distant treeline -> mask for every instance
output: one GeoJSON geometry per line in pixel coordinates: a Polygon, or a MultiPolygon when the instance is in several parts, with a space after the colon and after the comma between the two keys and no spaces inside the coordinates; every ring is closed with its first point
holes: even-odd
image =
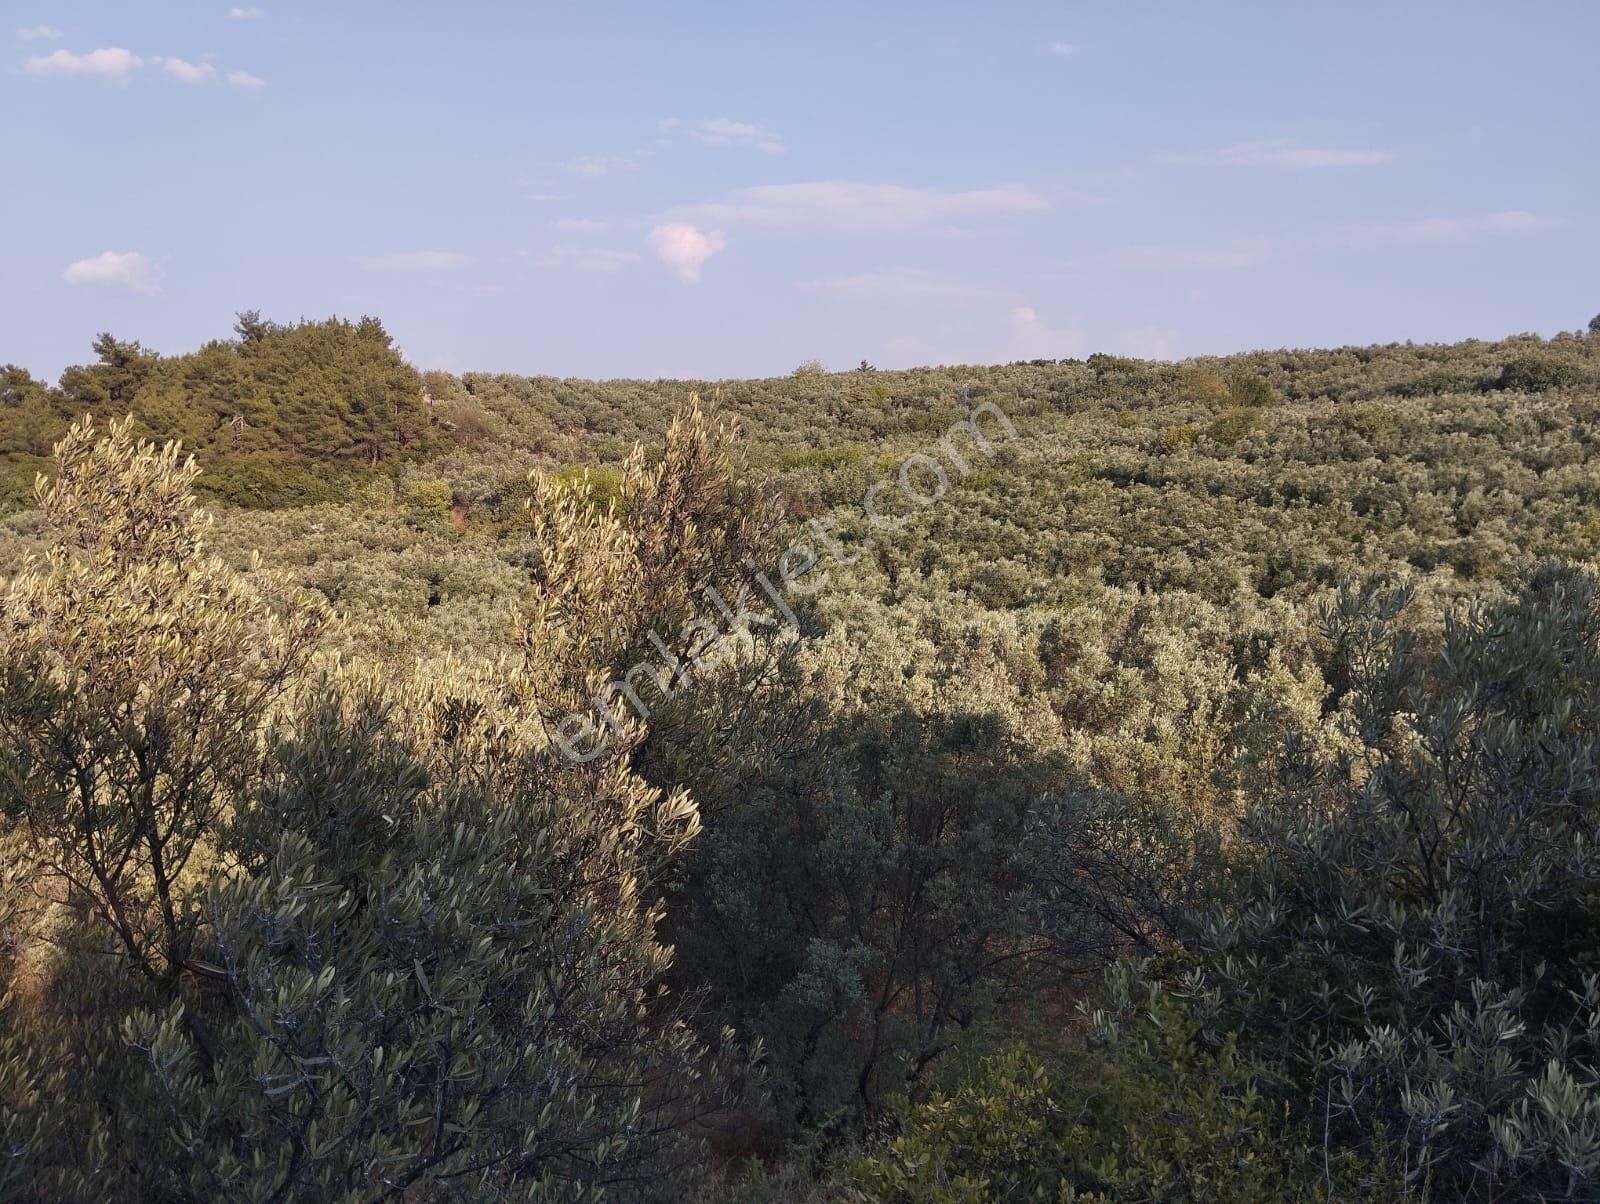
{"type": "Polygon", "coordinates": [[[861,368],[829,374],[808,363],[785,377],[723,381],[609,380],[417,371],[405,363],[377,318],[274,323],[249,310],[238,315],[232,339],[211,341],[192,353],[163,356],[104,332],[93,341],[94,362],[68,368],[53,388],[15,365],[0,366],[0,511],[26,504],[34,477],[71,421],[87,413],[103,421],[132,413],[138,433],[155,440],[180,439],[208,470],[199,488],[205,500],[236,506],[273,508],[346,500],[374,473],[393,476],[402,464],[441,459],[462,502],[494,501],[508,484],[519,506],[518,483],[530,467],[572,463],[619,463],[636,441],[659,439],[681,398],[695,390],[741,421],[755,463],[780,469],[831,465],[859,456],[862,445],[945,429],[967,403],[998,397],[1029,412],[1071,413],[1106,406],[1144,409],[1189,403],[1208,412],[1205,425],[1171,424],[1157,438],[1186,445],[1198,436],[1229,444],[1260,426],[1253,413],[1273,401],[1342,403],[1495,393],[1538,394],[1583,386],[1597,377],[1591,340],[1574,333],[1548,340],[1526,335],[1498,342],[1271,351],[1170,364],[1099,354],[1080,360],[1031,360],[996,366],[958,365],[895,371],[861,368]]]}

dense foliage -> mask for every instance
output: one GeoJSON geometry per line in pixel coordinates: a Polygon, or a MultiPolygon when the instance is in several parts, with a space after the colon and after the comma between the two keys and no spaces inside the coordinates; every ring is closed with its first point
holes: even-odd
{"type": "Polygon", "coordinates": [[[1600,337],[1285,352],[1166,364],[1119,359],[836,373],[714,384],[414,374],[374,320],[278,326],[245,313],[232,339],[169,358],[107,336],[52,389],[9,367],[0,376],[0,454],[17,482],[0,539],[8,580],[0,614],[0,1199],[294,1200],[803,1197],[863,1200],[1590,1199],[1600,1193],[1600,863],[1600,584],[1600,337]]]}
{"type": "MultiPolygon", "coordinates": [[[[204,552],[191,493],[194,465],[134,441],[125,422],[100,441],[88,424],[75,425],[58,447],[59,476],[36,495],[60,542],[13,581],[0,615],[6,658],[0,689],[0,788],[10,854],[31,890],[19,923],[39,935],[17,953],[34,1014],[8,1065],[7,1121],[27,1140],[6,1152],[18,1198],[209,1200],[543,1199],[594,1186],[647,1184],[661,1174],[714,1065],[658,986],[669,952],[656,940],[658,879],[698,826],[691,800],[651,789],[616,754],[578,767],[551,751],[533,714],[472,673],[388,680],[309,657],[326,608],[257,573],[241,576],[204,552]],[[47,1090],[23,1068],[52,1068],[57,1086],[47,1090]]],[[[522,676],[515,693],[537,698],[550,683],[522,676]]]]}
{"type": "Polygon", "coordinates": [[[1238,875],[1223,905],[1198,920],[1189,942],[1199,962],[1184,987],[1209,1025],[1237,1030],[1249,1041],[1280,1052],[1280,1065],[1305,1085],[1334,1141],[1357,1145],[1374,1133],[1388,1134],[1412,1179],[1447,1199],[1573,1198],[1600,1187],[1600,963],[1600,742],[1600,598],[1593,575],[1547,562],[1520,574],[1509,597],[1456,608],[1435,648],[1425,648],[1403,627],[1405,594],[1344,593],[1328,614],[1331,641],[1348,686],[1349,747],[1322,765],[1298,756],[1286,768],[1285,787],[1243,823],[1238,875]]]}
{"type": "Polygon", "coordinates": [[[15,365],[0,367],[0,458],[8,462],[9,494],[0,501],[24,501],[33,473],[72,420],[87,413],[104,421],[134,415],[139,433],[158,441],[177,440],[207,460],[209,470],[203,489],[210,498],[246,507],[335,500],[349,495],[351,477],[440,443],[446,436],[416,372],[405,364],[377,319],[273,324],[252,313],[240,314],[234,340],[213,342],[190,354],[167,357],[102,333],[93,343],[97,362],[65,370],[56,389],[47,388],[15,365]]]}

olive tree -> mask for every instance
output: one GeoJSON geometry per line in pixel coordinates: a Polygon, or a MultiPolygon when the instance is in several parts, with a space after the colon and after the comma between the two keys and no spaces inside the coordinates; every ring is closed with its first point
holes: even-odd
{"type": "Polygon", "coordinates": [[[663,877],[698,829],[698,811],[684,792],[656,790],[631,770],[628,740],[579,765],[546,740],[535,700],[491,672],[449,668],[406,674],[316,659],[324,610],[206,556],[190,488],[196,471],[176,450],[136,442],[123,422],[102,439],[84,422],[57,448],[59,475],[36,492],[58,542],[11,583],[0,612],[0,786],[10,870],[32,893],[0,892],[0,1142],[0,1190],[28,1199],[210,1201],[522,1200],[647,1197],[680,1162],[689,1119],[716,1102],[720,1060],[694,1037],[663,982],[671,951],[657,938],[663,877]],[[14,947],[31,960],[46,1007],[24,1016],[5,999],[14,947]]]}
{"type": "Polygon", "coordinates": [[[160,449],[132,437],[130,419],[115,423],[103,439],[87,419],[73,426],[56,449],[57,475],[37,482],[34,499],[58,535],[44,559],[27,564],[0,602],[0,807],[18,826],[28,858],[106,926],[138,973],[170,984],[186,973],[208,975],[214,970],[194,957],[197,892],[219,823],[247,790],[260,765],[259,727],[306,664],[326,612],[304,599],[285,607],[276,580],[249,581],[206,553],[202,540],[209,520],[192,503],[197,466],[172,443],[160,449]]]}
{"type": "Polygon", "coordinates": [[[275,741],[270,770],[228,834],[241,871],[213,879],[205,903],[208,942],[225,981],[211,1054],[181,1024],[178,1004],[135,1011],[123,1035],[146,1072],[144,1111],[166,1157],[131,1176],[143,1198],[183,1200],[532,1200],[645,1196],[665,1174],[682,1174],[683,1125],[715,1101],[716,1069],[659,985],[671,952],[656,939],[655,881],[697,829],[692,803],[648,788],[619,760],[575,768],[498,714],[491,694],[468,680],[437,676],[403,690],[345,676],[326,678],[275,741]]]}
{"type": "Polygon", "coordinates": [[[1347,588],[1325,617],[1347,693],[1340,712],[1351,733],[1349,751],[1320,764],[1309,758],[1286,764],[1281,789],[1255,809],[1243,826],[1233,899],[1208,914],[1188,936],[1198,962],[1187,987],[1214,1033],[1236,1032],[1255,1050],[1269,1053],[1305,1087],[1328,1142],[1392,1142],[1403,1151],[1410,1180],[1443,1198],[1475,1200],[1594,1198],[1600,1178],[1600,789],[1600,587],[1587,571],[1549,562],[1523,571],[1505,598],[1477,601],[1450,612],[1436,648],[1406,627],[1406,592],[1347,588]]]}

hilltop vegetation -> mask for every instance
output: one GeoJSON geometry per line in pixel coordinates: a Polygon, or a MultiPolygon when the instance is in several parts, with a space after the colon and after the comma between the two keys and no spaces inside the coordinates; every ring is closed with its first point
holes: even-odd
{"type": "Polygon", "coordinates": [[[191,354],[159,357],[138,344],[102,334],[94,340],[95,363],[67,368],[55,388],[48,388],[14,365],[0,369],[0,453],[11,468],[7,501],[24,502],[34,474],[73,419],[88,414],[104,422],[132,414],[138,433],[159,441],[178,440],[211,465],[204,491],[212,499],[240,506],[271,506],[347,498],[351,473],[420,455],[440,441],[440,430],[414,370],[404,363],[381,324],[372,318],[278,325],[252,312],[239,315],[235,340],[211,342],[191,354]]]}
{"type": "Polygon", "coordinates": [[[15,482],[0,545],[10,582],[0,612],[0,820],[9,875],[0,896],[0,1199],[15,1200],[747,1199],[904,1200],[1591,1200],[1600,1190],[1600,584],[1600,336],[1279,352],[1163,364],[1114,357],[726,382],[604,382],[412,372],[375,320],[275,325],[245,314],[233,339],[167,358],[108,336],[53,388],[5,368],[0,453],[15,482]],[[183,438],[197,468],[139,440],[183,438]]]}

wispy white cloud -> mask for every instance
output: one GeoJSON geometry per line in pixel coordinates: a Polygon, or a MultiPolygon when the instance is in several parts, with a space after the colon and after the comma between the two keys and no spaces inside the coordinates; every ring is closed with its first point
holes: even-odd
{"type": "Polygon", "coordinates": [[[638,166],[637,161],[626,157],[594,154],[581,156],[561,164],[563,170],[576,177],[589,179],[598,178],[614,173],[633,170],[638,166]]]}
{"type": "Polygon", "coordinates": [[[1025,186],[1012,184],[965,191],[951,191],[835,180],[810,183],[758,186],[735,191],[724,201],[682,207],[670,215],[688,221],[725,221],[777,226],[825,226],[849,228],[917,228],[957,219],[1039,212],[1049,208],[1048,200],[1025,186]]]}
{"type": "Polygon", "coordinates": [[[131,251],[124,252],[106,251],[97,256],[74,261],[64,271],[61,278],[70,285],[87,285],[114,288],[145,295],[152,295],[159,291],[156,268],[152,261],[142,253],[131,251]]]}
{"type": "Polygon", "coordinates": [[[366,267],[387,271],[417,273],[458,271],[471,263],[470,257],[462,253],[449,251],[422,250],[420,251],[396,252],[367,258],[362,261],[366,267]]]}
{"type": "Polygon", "coordinates": [[[554,224],[554,228],[565,232],[590,234],[603,232],[607,227],[607,223],[601,220],[586,218],[569,218],[557,220],[554,224]]]}
{"type": "Polygon", "coordinates": [[[1074,57],[1081,53],[1081,47],[1073,43],[1058,40],[1050,42],[1047,49],[1052,56],[1064,58],[1074,57]]]}
{"type": "Polygon", "coordinates": [[[1163,271],[1203,271],[1248,268],[1262,263],[1271,252],[1271,240],[1264,237],[1253,237],[1217,244],[1166,244],[1129,247],[1113,254],[1113,262],[1119,267],[1136,270],[1163,271]]]}
{"type": "Polygon", "coordinates": [[[227,14],[230,19],[238,21],[247,21],[261,18],[265,11],[258,7],[236,7],[229,8],[227,14]]]}
{"type": "Polygon", "coordinates": [[[46,40],[57,40],[64,36],[60,30],[47,24],[41,24],[29,27],[18,28],[15,35],[23,41],[46,40]]]}
{"type": "Polygon", "coordinates": [[[694,139],[706,145],[749,146],[770,154],[782,153],[787,147],[775,132],[756,125],[724,118],[701,120],[688,131],[694,139]]]}
{"type": "Polygon", "coordinates": [[[704,265],[711,257],[725,249],[726,239],[720,230],[703,231],[689,222],[668,222],[656,226],[650,234],[650,245],[664,265],[686,282],[698,283],[704,265]]]}
{"type": "Polygon", "coordinates": [[[58,50],[47,56],[28,58],[24,69],[31,74],[47,76],[97,77],[122,81],[143,64],[143,59],[124,48],[113,47],[96,49],[83,54],[77,54],[64,50],[58,50]]]}
{"type": "Polygon", "coordinates": [[[1164,161],[1193,166],[1308,168],[1340,168],[1377,166],[1393,161],[1397,156],[1391,151],[1375,148],[1341,148],[1304,146],[1293,140],[1274,140],[1237,144],[1216,150],[1166,155],[1164,161]]]}
{"type": "Polygon", "coordinates": [[[612,274],[640,260],[641,256],[637,253],[621,250],[573,245],[563,245],[552,249],[541,261],[541,266],[554,269],[563,269],[595,274],[612,274]]]}
{"type": "Polygon", "coordinates": [[[217,70],[211,63],[193,63],[178,57],[169,56],[165,58],[157,58],[150,60],[160,64],[166,73],[185,83],[192,84],[214,82],[217,78],[217,70]]]}
{"type": "Polygon", "coordinates": [[[1354,239],[1411,242],[1438,242],[1461,241],[1533,233],[1558,228],[1564,224],[1563,219],[1522,210],[1512,210],[1465,216],[1428,218],[1409,222],[1352,229],[1349,233],[1354,239]]]}
{"type": "Polygon", "coordinates": [[[231,85],[248,90],[258,90],[266,87],[266,81],[260,77],[245,71],[233,71],[228,73],[226,78],[231,85]]]}

